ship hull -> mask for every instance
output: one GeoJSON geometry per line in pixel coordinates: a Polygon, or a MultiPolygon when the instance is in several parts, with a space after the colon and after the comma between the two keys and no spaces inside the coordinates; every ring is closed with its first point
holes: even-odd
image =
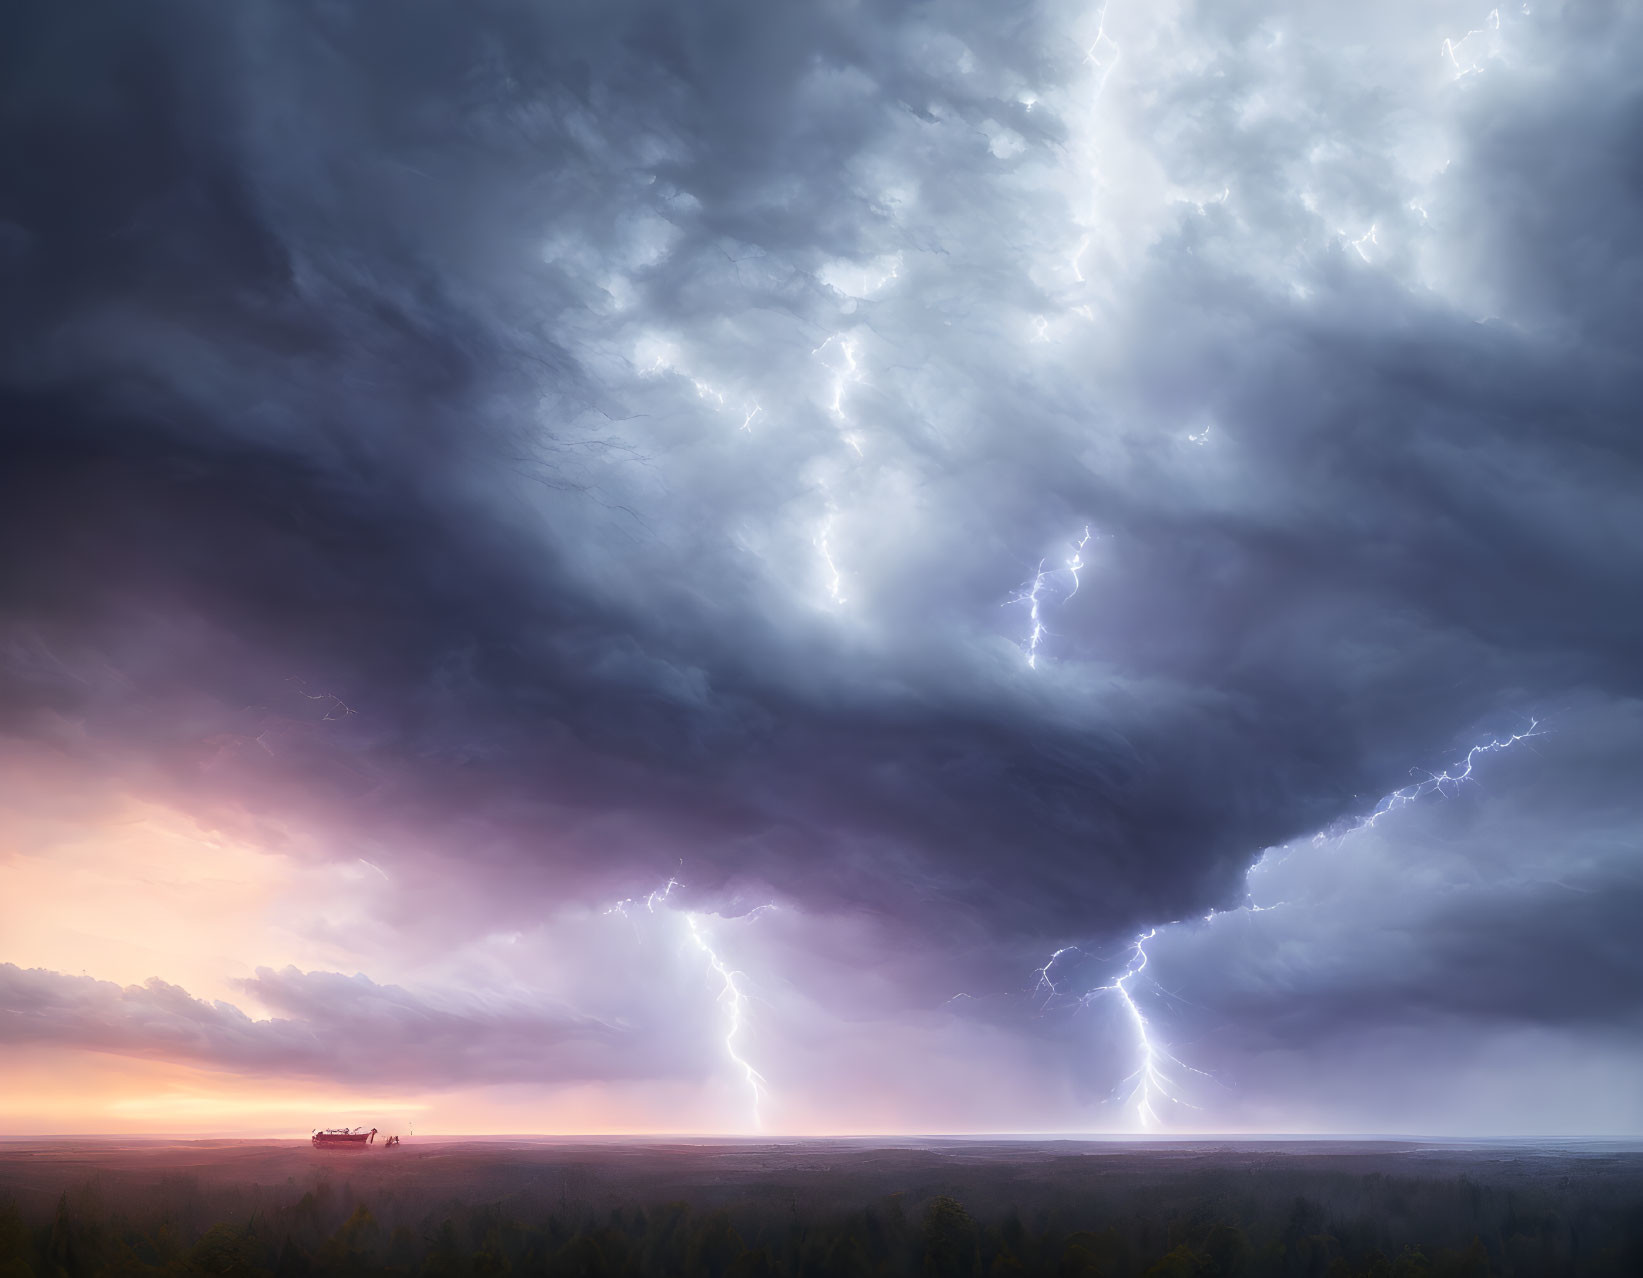
{"type": "Polygon", "coordinates": [[[311,1142],[314,1148],[364,1149],[372,1143],[376,1134],[376,1129],[372,1129],[368,1132],[362,1131],[351,1132],[339,1131],[316,1132],[312,1135],[311,1142]]]}

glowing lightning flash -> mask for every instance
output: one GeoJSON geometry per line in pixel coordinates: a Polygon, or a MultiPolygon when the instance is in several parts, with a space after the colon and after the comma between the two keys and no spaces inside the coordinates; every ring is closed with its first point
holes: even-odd
{"type": "Polygon", "coordinates": [[[1065,954],[1077,952],[1076,947],[1068,946],[1056,950],[1044,966],[1035,971],[1038,979],[1032,992],[1033,996],[1044,995],[1044,1000],[1040,1005],[1039,1011],[1044,1010],[1052,1000],[1058,996],[1060,991],[1055,981],[1050,975],[1050,970],[1065,954]]]}
{"type": "MultiPolygon", "coordinates": [[[[1026,654],[1028,667],[1035,670],[1040,646],[1049,633],[1043,622],[1042,611],[1045,589],[1056,569],[1046,569],[1044,560],[1040,560],[1034,578],[1020,586],[1002,605],[1027,604],[1029,611],[1029,632],[1022,646],[1026,654]]],[[[1063,605],[1076,595],[1080,586],[1080,572],[1088,566],[1082,555],[1083,550],[1092,538],[1090,528],[1086,525],[1080,538],[1072,547],[1073,554],[1064,561],[1064,568],[1072,580],[1072,588],[1062,600],[1063,605]]]]}
{"type": "Polygon", "coordinates": [[[1414,784],[1398,789],[1383,797],[1369,815],[1345,827],[1318,833],[1313,841],[1316,846],[1327,840],[1331,834],[1343,835],[1374,827],[1387,813],[1409,805],[1432,793],[1450,797],[1471,777],[1476,761],[1480,756],[1500,752],[1520,742],[1542,735],[1538,730],[1539,721],[1532,716],[1525,731],[1495,738],[1482,745],[1472,747],[1454,773],[1447,770],[1436,773],[1429,772],[1414,784]]]}
{"type": "MultiPolygon", "coordinates": [[[[1207,1078],[1212,1077],[1179,1060],[1159,1042],[1152,1027],[1140,1007],[1131,985],[1149,966],[1145,944],[1158,934],[1155,927],[1136,939],[1130,947],[1130,955],[1122,972],[1109,983],[1090,989],[1076,1000],[1079,1007],[1092,1007],[1104,994],[1116,997],[1131,1028],[1139,1057],[1139,1066],[1117,1084],[1111,1098],[1125,1104],[1134,1102],[1141,1127],[1150,1129],[1163,1123],[1158,1107],[1165,1103],[1196,1109],[1178,1094],[1178,1087],[1169,1070],[1185,1071],[1207,1078]]],[[[1047,962],[1035,972],[1037,979],[1030,996],[1038,1000],[1038,1010],[1043,1012],[1063,994],[1052,972],[1056,963],[1068,954],[1083,953],[1074,945],[1056,950],[1047,962]]]]}
{"type": "MultiPolygon", "coordinates": [[[[833,373],[830,402],[826,409],[839,426],[839,440],[860,459],[864,457],[863,437],[860,431],[848,428],[857,424],[847,407],[847,392],[850,386],[861,384],[864,380],[857,357],[858,345],[854,337],[835,333],[810,352],[813,357],[819,357],[833,345],[842,353],[842,364],[823,359],[833,373]]],[[[829,499],[827,516],[813,541],[826,568],[828,597],[835,607],[846,602],[843,586],[843,575],[833,554],[832,536],[837,509],[829,499]]]]}
{"type": "Polygon", "coordinates": [[[762,1126],[760,1103],[766,1090],[764,1077],[738,1052],[737,1042],[741,1036],[747,999],[737,982],[738,973],[728,967],[714,950],[701,929],[697,914],[687,914],[686,919],[692,942],[706,957],[711,969],[721,980],[723,986],[717,1000],[726,1008],[727,1027],[723,1042],[726,1054],[743,1075],[750,1093],[754,1128],[762,1126]]]}
{"type": "MultiPolygon", "coordinates": [[[[718,979],[721,987],[715,1001],[725,1007],[726,1032],[722,1041],[726,1055],[745,1080],[750,1092],[752,1123],[755,1128],[762,1127],[760,1105],[767,1092],[766,1079],[740,1052],[738,1045],[744,1029],[748,999],[738,980],[743,974],[729,967],[713,947],[702,925],[702,916],[694,912],[685,912],[684,917],[692,946],[706,958],[710,970],[718,979]]],[[[673,893],[682,883],[671,876],[665,885],[642,898],[627,898],[617,902],[603,913],[629,917],[642,904],[647,913],[655,914],[659,905],[667,906],[673,893]]],[[[749,918],[775,908],[773,904],[765,904],[747,913],[749,918]]]]}
{"type": "MultiPolygon", "coordinates": [[[[1161,1125],[1160,1105],[1194,1107],[1180,1095],[1175,1073],[1183,1071],[1213,1080],[1213,1076],[1182,1062],[1161,1043],[1136,998],[1133,986],[1149,966],[1146,946],[1160,931],[1156,926],[1138,937],[1131,945],[1130,956],[1122,972],[1110,982],[1089,990],[1077,999],[1078,1006],[1089,1007],[1104,994],[1117,998],[1131,1027],[1140,1065],[1117,1084],[1112,1096],[1126,1105],[1133,1101],[1143,1129],[1161,1125]]],[[[1426,774],[1418,782],[1387,794],[1367,817],[1334,832],[1342,835],[1373,827],[1388,813],[1435,793],[1450,796],[1471,777],[1478,759],[1540,735],[1538,720],[1531,717],[1527,729],[1472,747],[1455,769],[1426,774]]],[[[1035,970],[1036,981],[1030,993],[1042,1013],[1063,994],[1051,970],[1064,955],[1080,952],[1074,945],[1056,950],[1042,967],[1035,970]]],[[[1257,914],[1281,908],[1285,902],[1261,906],[1248,897],[1244,905],[1228,910],[1211,910],[1201,918],[1209,924],[1229,913],[1257,914]]],[[[1313,841],[1317,845],[1330,836],[1321,832],[1313,841]]],[[[1263,862],[1258,859],[1251,872],[1263,862]]]]}
{"type": "Polygon", "coordinates": [[[1021,587],[1006,603],[1025,603],[1029,605],[1030,629],[1025,646],[1029,668],[1036,669],[1037,651],[1046,632],[1041,619],[1041,594],[1048,575],[1044,569],[1044,561],[1041,560],[1037,571],[1029,586],[1021,587]]]}
{"type": "Polygon", "coordinates": [[[833,556],[830,541],[835,515],[830,512],[814,542],[827,568],[829,597],[834,606],[847,602],[842,588],[843,578],[833,556]]]}
{"type": "Polygon", "coordinates": [[[1067,596],[1067,601],[1077,594],[1080,584],[1078,573],[1086,566],[1082,556],[1082,551],[1091,538],[1090,530],[1087,524],[1080,539],[1075,545],[1072,556],[1066,561],[1066,566],[1073,579],[1073,589],[1067,596]]]}
{"type": "Polygon", "coordinates": [[[1482,73],[1486,59],[1495,54],[1501,25],[1499,8],[1489,11],[1483,28],[1472,30],[1459,39],[1445,39],[1441,46],[1441,53],[1452,65],[1457,80],[1469,75],[1482,73]],[[1466,50],[1467,62],[1463,64],[1459,55],[1466,50]]]}
{"type": "Polygon", "coordinates": [[[1162,1121],[1154,1101],[1195,1108],[1177,1094],[1175,1082],[1166,1071],[1166,1066],[1172,1066],[1207,1078],[1211,1076],[1182,1062],[1165,1049],[1156,1039],[1130,988],[1130,983],[1146,969],[1149,960],[1144,946],[1158,933],[1155,927],[1137,938],[1132,947],[1132,956],[1123,973],[1108,984],[1090,991],[1081,1001],[1086,1005],[1103,993],[1116,996],[1130,1021],[1141,1056],[1139,1067],[1118,1084],[1113,1095],[1125,1104],[1135,1100],[1137,1115],[1144,1129],[1160,1125],[1162,1121]]]}
{"type": "Polygon", "coordinates": [[[848,386],[862,381],[857,359],[857,342],[851,337],[835,333],[810,353],[816,357],[836,342],[844,358],[843,366],[833,369],[832,395],[828,410],[835,418],[844,421],[849,418],[845,408],[845,397],[848,386]]]}
{"type": "MultiPolygon", "coordinates": [[[[670,877],[665,886],[648,894],[642,901],[647,911],[654,914],[657,903],[666,903],[673,892],[680,884],[676,878],[670,877]]],[[[607,915],[619,914],[627,918],[630,909],[642,903],[640,898],[625,898],[603,912],[607,915]]]]}
{"type": "Polygon", "coordinates": [[[1094,95],[1099,96],[1112,72],[1121,58],[1122,51],[1106,32],[1106,6],[1102,6],[1099,16],[1097,31],[1094,39],[1085,51],[1084,62],[1095,68],[1098,77],[1094,95]]]}

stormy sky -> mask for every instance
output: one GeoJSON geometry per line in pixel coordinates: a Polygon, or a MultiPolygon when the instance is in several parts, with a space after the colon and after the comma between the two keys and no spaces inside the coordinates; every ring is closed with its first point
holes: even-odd
{"type": "Polygon", "coordinates": [[[451,1131],[1331,1131],[1488,1135],[1643,1131],[1643,357],[1642,13],[1626,3],[1060,3],[409,3],[24,0],[0,16],[0,1081],[0,1131],[299,1130],[338,1120],[451,1131]]]}

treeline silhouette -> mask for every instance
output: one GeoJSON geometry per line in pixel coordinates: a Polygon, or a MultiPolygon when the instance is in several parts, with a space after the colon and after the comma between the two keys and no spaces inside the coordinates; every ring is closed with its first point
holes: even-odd
{"type": "Polygon", "coordinates": [[[1117,1179],[1107,1190],[1018,1205],[898,1192],[856,1208],[746,1196],[719,1204],[595,1205],[536,1201],[523,1190],[493,1201],[465,1202],[422,1187],[377,1184],[358,1194],[348,1179],[326,1175],[275,1185],[218,1185],[172,1174],[138,1192],[92,1179],[29,1211],[0,1198],[0,1278],[77,1278],[96,1275],[387,1276],[545,1275],[554,1278],[727,1278],[917,1276],[921,1278],[1235,1278],[1483,1278],[1487,1275],[1643,1275],[1643,1203],[1636,1180],[1487,1184],[1466,1176],[1427,1180],[1379,1173],[1312,1175],[1297,1193],[1296,1174],[1242,1170],[1117,1179]]]}

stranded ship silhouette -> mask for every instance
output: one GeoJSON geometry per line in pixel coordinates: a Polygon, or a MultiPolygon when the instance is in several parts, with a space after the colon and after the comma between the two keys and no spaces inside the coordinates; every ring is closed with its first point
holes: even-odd
{"type": "MultiPolygon", "coordinates": [[[[367,1131],[362,1128],[339,1128],[314,1131],[311,1135],[311,1143],[316,1148],[328,1148],[363,1149],[373,1144],[378,1131],[375,1127],[367,1131]]],[[[399,1144],[399,1136],[390,1136],[383,1147],[391,1147],[399,1144]]]]}

